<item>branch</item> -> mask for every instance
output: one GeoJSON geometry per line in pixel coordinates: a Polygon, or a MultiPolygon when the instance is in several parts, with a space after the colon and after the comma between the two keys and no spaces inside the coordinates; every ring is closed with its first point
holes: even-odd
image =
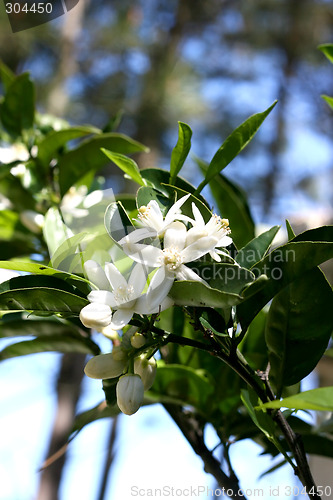
{"type": "Polygon", "coordinates": [[[223,472],[217,459],[213,455],[211,451],[206,447],[203,435],[203,431],[198,422],[198,421],[189,414],[185,414],[183,410],[176,405],[168,404],[163,404],[166,410],[177,425],[189,443],[196,454],[200,456],[204,463],[204,470],[215,478],[224,495],[226,493],[229,497],[237,499],[241,498],[246,500],[246,498],[243,494],[239,494],[240,489],[238,479],[234,474],[230,477],[223,472]]]}

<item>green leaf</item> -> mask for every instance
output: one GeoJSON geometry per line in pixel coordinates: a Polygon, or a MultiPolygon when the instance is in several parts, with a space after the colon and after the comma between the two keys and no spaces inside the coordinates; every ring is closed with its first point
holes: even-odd
{"type": "Polygon", "coordinates": [[[260,411],[262,406],[258,407],[256,406],[258,402],[258,396],[251,390],[241,389],[241,397],[242,401],[246,408],[251,418],[254,423],[265,435],[270,441],[275,441],[275,425],[273,420],[269,417],[267,413],[260,411]]]}
{"type": "Polygon", "coordinates": [[[0,261],[0,269],[8,269],[17,271],[22,272],[27,272],[39,275],[49,276],[53,276],[66,281],[71,284],[78,288],[86,294],[90,292],[90,282],[84,278],[79,276],[58,270],[44,265],[39,263],[26,262],[14,261],[0,261]]]}
{"type": "MultiPolygon", "coordinates": [[[[52,257],[52,267],[66,271],[64,268],[64,261],[69,257],[73,257],[81,243],[87,238],[87,233],[80,233],[78,234],[66,239],[57,249],[54,253],[52,257]]],[[[83,274],[83,269],[81,265],[81,271],[83,274]]]]}
{"type": "Polygon", "coordinates": [[[226,263],[222,263],[198,262],[196,267],[191,266],[191,269],[198,273],[204,280],[208,282],[211,287],[227,293],[238,294],[243,290],[246,285],[254,281],[254,275],[248,270],[239,266],[226,263]]]}
{"type": "Polygon", "coordinates": [[[222,292],[216,289],[209,287],[198,281],[176,281],[173,285],[169,294],[170,297],[175,301],[177,305],[185,305],[201,307],[215,307],[222,308],[238,304],[242,299],[238,294],[222,292]]]}
{"type": "MultiPolygon", "coordinates": [[[[190,194],[189,198],[183,204],[181,208],[182,214],[186,215],[191,218],[193,218],[192,203],[194,203],[200,211],[203,218],[206,223],[212,218],[212,214],[206,203],[202,202],[200,198],[191,194],[190,194]]],[[[168,190],[170,198],[175,192],[177,195],[177,200],[184,196],[188,194],[188,192],[179,187],[166,184],[165,187],[168,190]]]]}
{"type": "Polygon", "coordinates": [[[10,290],[16,290],[26,288],[40,288],[40,287],[56,289],[66,291],[85,298],[81,291],[74,286],[70,283],[62,279],[57,278],[56,276],[40,275],[32,275],[14,277],[4,282],[0,283],[0,293],[10,290]]]}
{"type": "Polygon", "coordinates": [[[333,292],[320,269],[316,267],[293,282],[276,295],[272,302],[268,315],[265,334],[271,368],[270,373],[270,379],[274,385],[279,396],[283,387],[293,385],[300,381],[312,371],[326,350],[329,341],[333,330],[333,318],[332,314],[333,302],[333,292]]]}
{"type": "Polygon", "coordinates": [[[98,134],[101,132],[100,129],[90,126],[83,126],[79,127],[73,127],[66,129],[48,132],[47,136],[38,144],[38,157],[42,163],[47,167],[52,159],[56,156],[59,149],[66,145],[66,143],[72,140],[89,135],[94,134],[98,134]]]}
{"type": "Polygon", "coordinates": [[[0,311],[17,311],[22,310],[38,312],[65,313],[74,314],[78,314],[84,306],[90,302],[86,299],[62,290],[41,287],[39,288],[25,288],[5,291],[0,294],[0,311]]]}
{"type": "Polygon", "coordinates": [[[50,335],[44,338],[37,338],[33,340],[24,341],[15,343],[4,348],[0,353],[0,361],[11,358],[26,355],[43,352],[81,353],[86,354],[99,354],[100,351],[98,346],[90,339],[79,334],[71,333],[72,334],[54,335],[50,335]]]}
{"type": "Polygon", "coordinates": [[[264,306],[270,300],[283,288],[306,272],[333,257],[333,243],[329,242],[332,240],[333,226],[329,226],[307,231],[297,236],[290,242],[274,250],[269,254],[252,269],[258,276],[263,275],[267,276],[256,290],[256,281],[247,288],[243,295],[247,299],[237,307],[237,314],[243,329],[246,329],[256,315],[264,306]],[[256,294],[251,294],[251,288],[254,287],[256,294]]]}
{"type": "Polygon", "coordinates": [[[328,96],[323,94],[322,96],[321,94],[321,96],[330,107],[332,110],[333,108],[333,97],[328,96]]]}
{"type": "Polygon", "coordinates": [[[284,407],[297,410],[307,410],[328,411],[333,412],[333,385],[328,387],[318,388],[307,391],[279,400],[272,401],[260,405],[260,407],[271,408],[279,408],[284,407]]]}
{"type": "Polygon", "coordinates": [[[43,229],[43,233],[49,252],[49,253],[52,258],[56,251],[68,238],[72,236],[72,233],[69,229],[64,223],[60,213],[58,209],[52,206],[47,212],[45,216],[43,229]]]}
{"type": "Polygon", "coordinates": [[[16,177],[9,172],[4,178],[0,178],[0,191],[2,195],[9,199],[12,203],[16,210],[20,212],[26,210],[35,210],[36,203],[30,191],[23,186],[19,178],[16,177]]]}
{"type": "MultiPolygon", "coordinates": [[[[209,187],[216,202],[217,207],[221,216],[230,220],[231,236],[237,248],[241,248],[255,237],[255,226],[245,194],[241,188],[221,174],[217,174],[209,184],[209,187]]],[[[204,174],[207,170],[209,164],[198,158],[194,159],[204,174]]]]}
{"type": "Polygon", "coordinates": [[[0,63],[0,75],[5,91],[7,91],[10,85],[15,79],[15,74],[11,71],[9,67],[5,65],[1,60],[0,63]]]}
{"type": "MultiPolygon", "coordinates": [[[[171,196],[170,195],[170,186],[169,179],[170,175],[168,171],[160,169],[147,168],[140,171],[142,176],[146,181],[148,185],[153,187],[167,197],[171,196]]],[[[177,176],[175,182],[175,186],[183,190],[184,192],[193,194],[195,192],[196,188],[191,184],[182,178],[177,176]]],[[[198,199],[204,204],[208,207],[208,204],[202,195],[199,194],[195,197],[198,199]]]]}
{"type": "Polygon", "coordinates": [[[268,109],[263,112],[255,114],[249,118],[232,132],[225,141],[216,153],[210,163],[207,170],[205,178],[197,189],[197,192],[201,192],[205,185],[206,185],[219,173],[241,152],[252,139],[262,123],[275,106],[277,102],[276,100],[268,109]]]}
{"type": "Polygon", "coordinates": [[[291,225],[289,221],[290,220],[286,220],[286,226],[288,237],[288,241],[292,240],[295,236],[295,234],[291,225]]]}
{"type": "Polygon", "coordinates": [[[81,431],[85,426],[97,420],[104,418],[109,418],[118,415],[120,411],[117,405],[111,406],[106,405],[105,400],[95,407],[76,415],[71,433],[71,435],[74,435],[81,431]]]}
{"type": "Polygon", "coordinates": [[[267,347],[265,339],[265,332],[267,316],[267,312],[264,308],[258,314],[251,323],[245,336],[238,347],[254,370],[263,370],[267,369],[268,357],[267,347]]]}
{"type": "Polygon", "coordinates": [[[35,93],[34,86],[27,72],[16,77],[9,85],[3,100],[0,104],[0,114],[2,123],[4,127],[11,135],[16,136],[20,135],[24,129],[29,129],[33,126],[35,109],[35,93]]]}
{"type": "Polygon", "coordinates": [[[187,157],[191,147],[191,143],[192,131],[190,127],[186,123],[178,122],[179,127],[178,134],[178,140],[176,145],[172,152],[171,158],[170,171],[170,184],[174,184],[175,180],[185,161],[187,157]]]}
{"type": "Polygon", "coordinates": [[[74,327],[59,320],[54,317],[46,319],[44,318],[34,317],[30,314],[23,312],[11,312],[3,315],[0,321],[0,338],[13,337],[20,337],[24,336],[43,337],[56,336],[58,337],[75,334],[76,330],[74,327]]]}
{"type": "Polygon", "coordinates": [[[280,228],[280,226],[275,226],[267,231],[261,234],[252,240],[244,247],[240,250],[235,259],[238,264],[243,267],[249,269],[253,267],[265,256],[269,249],[276,235],[280,228]]]}
{"type": "Polygon", "coordinates": [[[79,146],[63,155],[58,161],[60,191],[63,196],[71,186],[77,182],[86,174],[91,171],[96,172],[106,165],[108,162],[106,155],[102,153],[101,149],[104,148],[111,150],[115,153],[129,154],[148,150],[144,145],[122,134],[116,133],[109,133],[105,134],[100,134],[92,138],[82,141],[79,146]]]}
{"type": "Polygon", "coordinates": [[[118,201],[110,204],[107,208],[105,214],[105,226],[108,233],[114,242],[118,243],[119,240],[128,234],[135,229],[124,208],[121,202],[118,201]]]}
{"type": "Polygon", "coordinates": [[[142,186],[144,187],[140,187],[137,193],[137,208],[148,205],[149,201],[155,200],[158,204],[160,208],[162,213],[164,216],[169,209],[172,203],[170,202],[169,198],[167,198],[159,191],[152,187],[142,186]]]}
{"type": "Polygon", "coordinates": [[[101,150],[107,157],[110,160],[114,163],[126,174],[135,182],[142,186],[146,184],[142,177],[138,166],[135,161],[122,154],[113,152],[108,150],[102,147],[101,150]]]}
{"type": "Polygon", "coordinates": [[[327,44],[322,44],[318,46],[318,48],[327,58],[332,64],[333,62],[333,44],[329,43],[327,44]]]}
{"type": "Polygon", "coordinates": [[[147,392],[147,396],[161,402],[170,402],[182,405],[190,405],[194,407],[203,414],[207,414],[208,408],[208,404],[210,397],[213,393],[214,387],[206,374],[203,370],[196,370],[186,366],[174,364],[165,365],[159,361],[156,377],[152,388],[147,392]]]}

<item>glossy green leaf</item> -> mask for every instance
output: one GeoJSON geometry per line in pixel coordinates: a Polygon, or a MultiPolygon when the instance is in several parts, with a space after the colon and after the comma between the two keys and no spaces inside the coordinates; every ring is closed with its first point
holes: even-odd
{"type": "Polygon", "coordinates": [[[318,46],[318,48],[327,58],[332,64],[333,62],[333,44],[329,43],[325,44],[322,44],[318,46]]]}
{"type": "Polygon", "coordinates": [[[198,281],[176,281],[173,285],[169,294],[170,297],[174,300],[177,305],[185,305],[201,307],[215,307],[222,308],[238,304],[242,300],[240,296],[236,294],[223,292],[213,288],[211,288],[198,281]]]}
{"type": "Polygon", "coordinates": [[[269,249],[276,235],[280,228],[280,226],[275,226],[267,231],[261,234],[252,240],[244,247],[239,251],[235,259],[238,264],[243,267],[249,269],[253,267],[265,256],[269,249]]]}
{"type": "MultiPolygon", "coordinates": [[[[240,294],[246,285],[254,281],[254,275],[248,270],[239,266],[225,263],[198,262],[197,267],[191,266],[191,269],[198,273],[204,280],[208,282],[211,287],[227,293],[240,294]]],[[[192,264],[195,266],[196,263],[192,264]]]]}
{"type": "Polygon", "coordinates": [[[265,334],[267,315],[267,309],[262,309],[251,323],[245,336],[238,347],[254,370],[264,370],[267,368],[268,358],[268,353],[265,338],[265,334]]]}
{"type": "Polygon", "coordinates": [[[274,385],[279,396],[283,387],[293,385],[300,381],[313,370],[325,351],[333,331],[333,318],[332,314],[333,302],[333,292],[320,269],[314,268],[290,284],[277,294],[273,300],[268,314],[265,337],[268,349],[270,365],[270,380],[274,385]]]}
{"type": "Polygon", "coordinates": [[[116,133],[109,133],[105,134],[100,134],[92,138],[82,141],[78,147],[66,153],[60,158],[58,163],[59,175],[59,181],[61,193],[63,196],[71,186],[76,183],[86,174],[91,171],[96,172],[106,165],[109,161],[105,154],[102,153],[101,148],[105,148],[113,151],[114,153],[129,154],[142,151],[147,151],[146,147],[140,143],[122,134],[116,133]]]}
{"type": "Polygon", "coordinates": [[[87,337],[83,337],[82,335],[71,333],[72,334],[50,335],[47,337],[24,341],[9,345],[0,352],[0,361],[11,358],[31,354],[45,352],[79,353],[88,354],[99,354],[100,351],[97,345],[87,337]]]}
{"type": "Polygon", "coordinates": [[[272,408],[280,408],[282,407],[299,410],[309,410],[328,411],[333,412],[333,386],[328,386],[330,387],[325,387],[309,390],[281,400],[277,400],[266,403],[259,407],[272,408]]]}
{"type": "Polygon", "coordinates": [[[328,96],[323,94],[322,96],[321,94],[321,96],[330,107],[332,110],[333,108],[333,97],[328,96]]]}
{"type": "Polygon", "coordinates": [[[54,336],[71,335],[76,332],[76,329],[71,325],[58,320],[54,316],[49,318],[39,318],[28,313],[24,312],[11,312],[3,315],[0,321],[0,338],[11,337],[23,337],[21,336],[45,337],[54,336]]]}
{"type": "Polygon", "coordinates": [[[274,250],[269,254],[252,269],[258,276],[263,275],[267,276],[256,290],[256,282],[250,285],[243,294],[244,298],[248,298],[244,302],[237,307],[237,313],[243,329],[246,329],[256,315],[264,306],[270,300],[283,288],[306,272],[333,257],[333,243],[329,243],[333,232],[333,227],[329,226],[315,230],[310,230],[297,236],[290,242],[274,250]],[[255,295],[250,292],[253,286],[256,291],[255,295]],[[302,238],[309,238],[309,241],[302,241],[302,238]]]}
{"type": "Polygon", "coordinates": [[[15,277],[1,283],[0,284],[0,293],[10,290],[16,290],[24,288],[37,288],[41,287],[62,290],[72,293],[76,295],[85,296],[77,288],[70,283],[66,281],[55,276],[41,275],[32,275],[26,275],[15,277]]]}
{"type": "Polygon", "coordinates": [[[39,288],[25,288],[5,291],[0,294],[0,311],[17,311],[22,310],[38,312],[65,313],[74,314],[78,314],[84,306],[90,302],[86,299],[62,290],[41,287],[39,288]]]}
{"type": "Polygon", "coordinates": [[[15,78],[8,86],[3,100],[0,104],[0,114],[2,123],[4,127],[11,135],[16,136],[20,135],[24,129],[29,129],[33,126],[35,107],[35,93],[34,86],[27,73],[23,73],[15,78]]]}
{"type": "MultiPolygon", "coordinates": [[[[168,171],[160,169],[152,168],[148,168],[140,171],[143,178],[147,181],[147,185],[154,187],[155,189],[159,191],[167,197],[171,196],[170,195],[170,184],[169,179],[170,175],[168,171]]],[[[183,190],[184,192],[193,194],[195,192],[196,188],[191,184],[182,178],[178,176],[175,181],[175,186],[183,190]]],[[[202,195],[199,194],[195,196],[204,204],[208,206],[207,202],[202,195]]]]}
{"type": "MultiPolygon", "coordinates": [[[[231,236],[237,248],[241,248],[255,237],[255,226],[245,194],[243,190],[233,182],[221,174],[217,174],[209,183],[209,187],[215,200],[217,209],[222,217],[229,220],[231,231],[231,236]]],[[[199,158],[194,158],[204,175],[208,168],[208,164],[199,158]]]]}
{"type": "Polygon", "coordinates": [[[174,184],[175,180],[185,161],[187,157],[191,147],[191,143],[192,131],[190,127],[186,123],[178,122],[179,127],[178,134],[178,140],[176,145],[173,150],[171,155],[170,174],[170,184],[174,184]]]}
{"type": "Polygon", "coordinates": [[[169,199],[164,196],[161,192],[152,187],[142,186],[144,187],[140,187],[137,193],[137,209],[143,206],[147,206],[150,201],[155,200],[158,204],[164,216],[172,204],[169,199]]]}
{"type": "MultiPolygon", "coordinates": [[[[205,202],[204,204],[199,197],[195,196],[191,193],[189,198],[183,204],[181,208],[182,214],[186,215],[191,218],[194,217],[192,209],[192,202],[196,205],[200,212],[203,218],[206,223],[211,219],[212,213],[207,206],[205,202]]],[[[179,187],[166,184],[165,187],[168,191],[170,197],[176,193],[178,199],[188,194],[188,192],[179,187]]]]}
{"type": "Polygon", "coordinates": [[[159,363],[156,376],[153,386],[147,393],[147,397],[152,397],[158,401],[165,402],[170,402],[177,403],[181,405],[190,405],[194,407],[203,414],[207,413],[209,400],[215,388],[206,374],[203,370],[195,370],[189,367],[181,365],[166,365],[159,363]]]}
{"type": "Polygon", "coordinates": [[[108,150],[102,147],[101,150],[107,157],[110,160],[114,163],[128,176],[135,182],[142,186],[146,184],[142,177],[138,166],[135,161],[128,157],[122,154],[113,152],[108,150]]]}
{"type": "Polygon", "coordinates": [[[73,127],[61,130],[56,130],[49,132],[45,138],[38,144],[38,157],[43,164],[47,166],[53,158],[57,156],[58,150],[66,145],[69,141],[89,135],[93,134],[97,134],[101,133],[100,129],[90,126],[82,126],[80,127],[73,127]]]}
{"type": "Polygon", "coordinates": [[[292,240],[295,236],[295,234],[291,225],[289,221],[290,220],[286,220],[286,226],[288,237],[288,241],[292,240]]]}
{"type": "Polygon", "coordinates": [[[216,153],[211,161],[209,165],[204,179],[198,187],[197,192],[201,192],[205,185],[206,185],[219,173],[241,152],[252,139],[262,123],[275,106],[277,102],[276,100],[270,107],[263,112],[255,114],[249,118],[233,131],[228,137],[216,153]]]}

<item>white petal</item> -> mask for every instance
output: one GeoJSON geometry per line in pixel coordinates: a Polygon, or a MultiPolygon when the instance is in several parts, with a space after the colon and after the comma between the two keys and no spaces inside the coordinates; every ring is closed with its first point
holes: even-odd
{"type": "Polygon", "coordinates": [[[134,312],[133,309],[118,309],[113,315],[112,317],[111,326],[114,330],[118,330],[123,328],[124,326],[128,324],[132,317],[134,312]]]}
{"type": "Polygon", "coordinates": [[[195,218],[195,225],[200,227],[204,227],[205,226],[205,222],[203,218],[201,213],[197,207],[193,202],[192,204],[192,211],[195,218]]]}
{"type": "Polygon", "coordinates": [[[182,252],[183,261],[184,263],[193,261],[199,258],[211,250],[213,250],[217,242],[217,238],[208,236],[199,239],[192,244],[185,248],[182,252]]]}
{"type": "Polygon", "coordinates": [[[186,240],[186,246],[188,246],[192,244],[199,239],[204,237],[208,235],[206,229],[205,231],[205,227],[195,226],[194,226],[187,231],[186,240]]]}
{"type": "Polygon", "coordinates": [[[124,252],[129,256],[135,261],[146,265],[155,268],[161,265],[160,259],[163,257],[163,253],[161,249],[150,245],[137,244],[129,245],[125,244],[123,247],[124,252]]]}
{"type": "Polygon", "coordinates": [[[80,319],[84,326],[98,330],[105,327],[109,325],[111,321],[111,310],[109,306],[102,304],[91,303],[84,307],[80,312],[80,319]]]}
{"type": "Polygon", "coordinates": [[[185,247],[186,237],[186,226],[181,222],[172,222],[169,226],[165,233],[164,240],[164,248],[177,247],[180,251],[185,247]]]}
{"type": "Polygon", "coordinates": [[[89,360],[84,370],[85,374],[91,378],[98,379],[104,379],[113,378],[117,377],[122,374],[127,364],[127,360],[115,360],[111,352],[106,354],[102,354],[95,356],[89,360]]]}
{"type": "Polygon", "coordinates": [[[147,267],[143,265],[138,263],[134,267],[131,273],[128,283],[129,286],[133,286],[134,290],[134,294],[133,297],[135,297],[139,296],[142,292],[146,284],[148,275],[147,267]]]}
{"type": "Polygon", "coordinates": [[[133,231],[117,242],[121,245],[133,243],[136,243],[143,240],[144,239],[150,237],[154,237],[157,235],[157,231],[154,229],[146,227],[142,228],[140,228],[133,231]]]}
{"type": "Polygon", "coordinates": [[[113,290],[115,290],[120,286],[128,287],[127,286],[127,282],[123,275],[120,272],[113,263],[106,263],[105,266],[105,272],[108,279],[111,284],[113,290]]]}
{"type": "MultiPolygon", "coordinates": [[[[147,306],[150,311],[154,310],[160,306],[168,294],[173,284],[174,280],[174,274],[167,271],[165,267],[160,267],[154,275],[148,288],[146,296],[147,298],[147,306]]],[[[136,304],[136,308],[140,305],[136,304]]]]}
{"type": "Polygon", "coordinates": [[[92,260],[87,260],[84,264],[84,268],[86,273],[89,280],[96,285],[99,289],[106,290],[110,288],[110,284],[103,269],[102,268],[98,263],[92,260]]]}
{"type": "Polygon", "coordinates": [[[149,214],[147,217],[147,219],[142,221],[144,223],[153,228],[157,231],[161,230],[163,226],[163,216],[159,205],[156,200],[153,200],[148,203],[147,207],[149,208],[149,214]]]}
{"type": "Polygon", "coordinates": [[[180,281],[198,281],[205,284],[209,287],[208,283],[199,276],[191,269],[184,265],[181,265],[179,269],[176,272],[176,278],[180,281]]]}
{"type": "Polygon", "coordinates": [[[216,251],[212,250],[213,251],[209,251],[209,253],[212,258],[213,259],[217,262],[221,262],[221,258],[216,251]]]}
{"type": "Polygon", "coordinates": [[[227,236],[223,236],[218,242],[216,246],[219,247],[226,247],[230,245],[233,241],[231,237],[227,236]]]}
{"type": "Polygon", "coordinates": [[[190,196],[190,194],[188,194],[179,199],[169,210],[165,218],[165,223],[166,225],[170,223],[176,219],[179,212],[180,208],[190,196]]]}
{"type": "Polygon", "coordinates": [[[114,298],[114,294],[111,292],[104,290],[97,290],[90,292],[87,297],[90,302],[109,306],[110,308],[115,307],[117,304],[114,298]]]}

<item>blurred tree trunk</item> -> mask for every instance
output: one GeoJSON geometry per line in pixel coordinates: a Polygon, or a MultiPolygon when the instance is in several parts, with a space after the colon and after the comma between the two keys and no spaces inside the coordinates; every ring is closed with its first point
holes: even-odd
{"type": "MultiPolygon", "coordinates": [[[[47,459],[53,455],[66,445],[68,437],[72,428],[75,415],[77,402],[80,395],[81,383],[83,377],[85,361],[85,355],[79,354],[66,354],[62,356],[57,383],[57,406],[55,419],[47,453],[47,459]]],[[[66,453],[61,453],[59,458],[48,465],[42,470],[37,500],[58,500],[58,493],[62,474],[66,459],[66,453]]]]}

